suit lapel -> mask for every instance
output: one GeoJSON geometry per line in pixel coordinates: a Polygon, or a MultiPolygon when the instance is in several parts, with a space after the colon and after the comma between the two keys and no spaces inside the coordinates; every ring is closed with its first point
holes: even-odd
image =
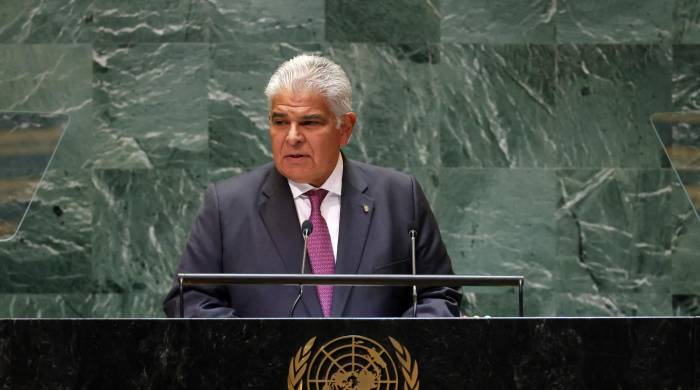
{"type": "MultiPolygon", "coordinates": [[[[353,165],[349,160],[344,159],[343,185],[342,189],[340,223],[336,264],[336,274],[355,274],[359,268],[362,258],[368,233],[374,210],[374,200],[365,193],[367,185],[358,168],[353,165]]],[[[333,293],[332,316],[337,317],[342,315],[352,288],[351,286],[336,286],[333,293]]]]}
{"type": "MultiPolygon", "coordinates": [[[[263,186],[263,193],[259,207],[261,217],[282,261],[287,272],[296,274],[300,273],[303,239],[298,222],[298,218],[291,192],[286,178],[279,174],[273,165],[263,186]]],[[[306,287],[302,300],[310,315],[316,317],[323,315],[315,289],[306,287]]],[[[308,262],[305,266],[307,273],[311,269],[308,262]]],[[[253,259],[253,261],[264,261],[267,259],[253,259]]]]}

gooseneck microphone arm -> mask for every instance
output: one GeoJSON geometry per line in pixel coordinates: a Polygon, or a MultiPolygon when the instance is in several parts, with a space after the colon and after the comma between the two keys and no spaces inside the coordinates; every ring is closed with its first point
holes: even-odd
{"type": "MultiPolygon", "coordinates": [[[[301,265],[301,275],[305,274],[304,273],[307,256],[307,250],[308,238],[311,233],[313,229],[313,226],[309,219],[302,223],[302,235],[304,244],[301,265]]],[[[292,318],[296,307],[302,296],[303,292],[303,284],[299,284],[299,292],[290,310],[289,317],[292,318]]]]}
{"type": "MultiPolygon", "coordinates": [[[[417,230],[414,223],[409,223],[409,233],[411,241],[411,254],[412,272],[413,276],[416,276],[416,244],[417,230]]],[[[416,285],[412,285],[412,289],[413,314],[413,318],[417,316],[417,289],[416,285]]]]}

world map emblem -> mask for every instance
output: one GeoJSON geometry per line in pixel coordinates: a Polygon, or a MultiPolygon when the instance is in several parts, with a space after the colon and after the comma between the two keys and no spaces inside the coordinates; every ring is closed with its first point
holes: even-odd
{"type": "Polygon", "coordinates": [[[311,338],[298,350],[290,362],[287,382],[289,390],[410,390],[419,389],[418,364],[411,356],[408,350],[394,338],[388,336],[389,348],[370,338],[357,335],[349,335],[333,339],[315,349],[316,337],[311,338]]]}

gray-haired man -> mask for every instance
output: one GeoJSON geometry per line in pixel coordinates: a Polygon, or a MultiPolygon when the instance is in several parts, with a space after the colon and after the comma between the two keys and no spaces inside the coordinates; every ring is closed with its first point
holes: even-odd
{"type": "MultiPolygon", "coordinates": [[[[433,214],[419,185],[413,177],[391,170],[349,160],[339,150],[349,142],[356,119],[351,107],[351,83],[340,66],[321,56],[300,55],[282,64],[273,75],[265,91],[270,104],[269,129],[273,161],[242,175],[210,185],[206,193],[202,209],[193,226],[178,272],[205,273],[299,273],[304,242],[300,225],[310,219],[314,226],[309,241],[307,270],[321,274],[411,274],[409,225],[416,225],[419,231],[417,247],[417,274],[448,274],[453,272],[433,214]]],[[[368,317],[401,316],[412,314],[411,289],[401,287],[319,286],[307,290],[293,315],[301,317],[368,317]]],[[[286,317],[298,293],[296,286],[259,286],[188,287],[184,292],[186,317],[286,317]]],[[[457,316],[461,295],[458,290],[447,287],[418,289],[418,316],[457,316]]],[[[165,299],[164,308],[169,317],[177,315],[178,289],[173,288],[165,299]]]]}

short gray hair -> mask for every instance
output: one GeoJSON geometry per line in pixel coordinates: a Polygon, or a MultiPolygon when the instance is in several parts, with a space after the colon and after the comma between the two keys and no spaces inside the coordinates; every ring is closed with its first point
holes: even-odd
{"type": "Polygon", "coordinates": [[[331,110],[338,119],[343,115],[352,111],[352,90],[350,82],[346,74],[340,66],[326,58],[314,55],[301,54],[281,64],[272,76],[265,90],[265,94],[270,103],[274,95],[283,90],[296,91],[307,89],[317,92],[326,98],[331,110]]]}

